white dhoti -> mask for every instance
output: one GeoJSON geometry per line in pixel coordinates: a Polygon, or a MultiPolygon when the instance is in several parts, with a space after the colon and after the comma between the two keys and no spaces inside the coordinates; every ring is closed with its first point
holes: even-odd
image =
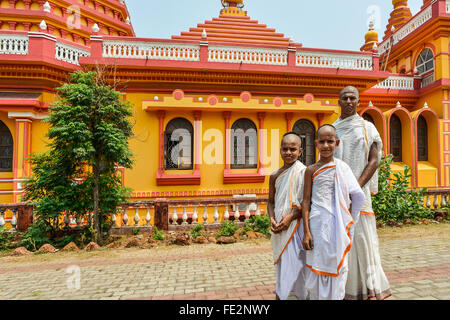
{"type": "MultiPolygon", "coordinates": [[[[277,278],[276,283],[276,293],[281,300],[286,300],[292,290],[299,299],[305,299],[304,293],[303,280],[299,279],[300,273],[304,266],[304,261],[301,259],[300,252],[302,248],[302,235],[301,217],[293,221],[287,230],[276,234],[271,232],[271,243],[273,251],[273,256],[277,278]]],[[[275,206],[274,210],[275,220],[278,223],[295,208],[301,208],[301,204],[303,196],[303,187],[304,173],[306,168],[301,162],[296,161],[292,166],[279,175],[275,183],[275,206]]]]}
{"type": "MultiPolygon", "coordinates": [[[[379,246],[376,228],[376,218],[372,207],[371,194],[376,194],[378,191],[378,174],[376,172],[366,185],[362,187],[366,199],[360,211],[360,218],[354,229],[354,242],[349,254],[349,271],[346,288],[346,299],[358,300],[371,298],[384,299],[391,295],[389,283],[382,268],[379,252],[379,246]]],[[[356,177],[359,178],[364,170],[368,163],[369,151],[373,143],[376,143],[378,150],[378,159],[381,160],[383,143],[380,136],[374,125],[356,114],[343,120],[338,119],[334,124],[336,128],[338,137],[341,141],[339,146],[335,150],[335,157],[342,160],[347,163],[356,177]]]]}
{"type": "Polygon", "coordinates": [[[317,170],[313,176],[311,199],[311,207],[309,219],[309,226],[313,241],[313,249],[305,252],[306,257],[305,264],[307,268],[304,268],[305,286],[311,300],[342,300],[345,296],[345,288],[348,271],[348,260],[347,255],[352,246],[351,227],[359,217],[359,212],[364,200],[364,195],[356,179],[348,166],[342,161],[335,159],[334,163],[327,164],[317,170]]]}

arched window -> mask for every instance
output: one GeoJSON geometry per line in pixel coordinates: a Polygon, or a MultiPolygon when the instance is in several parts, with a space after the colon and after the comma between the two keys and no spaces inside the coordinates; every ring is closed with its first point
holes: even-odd
{"type": "Polygon", "coordinates": [[[370,122],[375,125],[375,123],[372,117],[372,116],[367,113],[364,113],[362,117],[363,117],[363,119],[370,122]]]}
{"type": "Polygon", "coordinates": [[[427,86],[434,82],[434,58],[433,53],[431,49],[427,48],[428,49],[425,49],[420,53],[416,62],[416,67],[418,75],[422,77],[421,84],[422,88],[427,86]]]}
{"type": "Polygon", "coordinates": [[[316,155],[314,143],[315,132],[315,128],[313,124],[309,121],[304,119],[301,119],[296,122],[293,127],[292,131],[296,132],[301,136],[303,153],[302,153],[299,160],[304,164],[308,166],[315,163],[315,155],[316,155]]]}
{"type": "Polygon", "coordinates": [[[428,146],[427,123],[424,117],[423,116],[419,116],[417,123],[417,136],[418,142],[417,140],[418,150],[418,161],[428,161],[428,146]]]}
{"type": "Polygon", "coordinates": [[[13,154],[13,141],[11,133],[6,125],[0,120],[0,172],[12,172],[13,154]]]}
{"type": "Polygon", "coordinates": [[[402,131],[401,122],[399,118],[395,114],[391,116],[390,123],[390,152],[393,156],[393,161],[396,162],[401,162],[402,160],[402,131]]]}
{"type": "Polygon", "coordinates": [[[257,129],[255,125],[251,120],[242,118],[234,122],[231,128],[231,166],[232,169],[239,168],[257,168],[257,129]]]}
{"type": "Polygon", "coordinates": [[[165,147],[164,162],[166,170],[188,170],[193,168],[193,126],[189,121],[183,118],[174,118],[167,125],[164,134],[165,147]]]}

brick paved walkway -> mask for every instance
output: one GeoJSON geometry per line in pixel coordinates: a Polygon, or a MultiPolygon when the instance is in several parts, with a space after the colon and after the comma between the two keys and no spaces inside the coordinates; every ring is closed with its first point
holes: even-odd
{"type": "MultiPolygon", "coordinates": [[[[106,252],[77,253],[61,253],[23,257],[0,257],[0,300],[45,299],[106,299],[110,300],[125,299],[200,299],[204,300],[213,299],[274,299],[275,277],[270,244],[268,240],[242,242],[229,245],[218,245],[212,244],[177,247],[145,249],[117,249],[106,252]]],[[[432,239],[409,239],[380,242],[380,251],[384,269],[391,284],[392,295],[388,300],[401,299],[421,299],[446,300],[450,299],[450,245],[448,241],[432,239]]]]}

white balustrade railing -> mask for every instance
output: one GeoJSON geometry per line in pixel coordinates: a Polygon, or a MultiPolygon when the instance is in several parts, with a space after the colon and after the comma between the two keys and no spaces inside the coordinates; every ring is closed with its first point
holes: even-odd
{"type": "Polygon", "coordinates": [[[218,46],[208,46],[208,61],[211,62],[240,63],[270,65],[287,65],[287,60],[288,54],[287,50],[279,49],[257,48],[238,47],[218,46]]]}
{"type": "Polygon", "coordinates": [[[0,34],[0,54],[8,54],[27,55],[29,46],[29,39],[27,35],[5,34],[0,34]]]}
{"type": "Polygon", "coordinates": [[[408,90],[414,90],[414,78],[412,77],[396,76],[391,76],[386,79],[373,87],[373,88],[382,89],[389,89],[408,90]]]}
{"type": "Polygon", "coordinates": [[[105,40],[103,43],[103,58],[122,58],[145,59],[168,60],[191,61],[200,61],[200,46],[195,44],[182,44],[149,42],[127,41],[105,40]]]}
{"type": "MultiPolygon", "coordinates": [[[[430,4],[429,6],[396,31],[395,30],[393,35],[382,42],[378,47],[378,53],[382,54],[389,50],[390,46],[394,45],[403,39],[421,26],[426,22],[432,18],[432,7],[430,4]]],[[[448,13],[448,8],[447,11],[448,13]]]]}
{"type": "Polygon", "coordinates": [[[55,59],[77,65],[79,65],[79,57],[86,57],[90,56],[90,52],[74,46],[59,42],[56,43],[55,54],[55,59]]]}
{"type": "Polygon", "coordinates": [[[303,67],[310,67],[333,68],[347,69],[354,70],[373,70],[373,63],[371,55],[356,54],[338,53],[317,52],[303,51],[297,51],[296,56],[296,65],[303,67]]]}

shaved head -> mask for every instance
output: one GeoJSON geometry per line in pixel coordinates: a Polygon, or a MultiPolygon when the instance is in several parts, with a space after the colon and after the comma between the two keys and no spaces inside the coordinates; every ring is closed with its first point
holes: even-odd
{"type": "Polygon", "coordinates": [[[350,92],[355,93],[355,94],[359,100],[359,92],[357,88],[353,86],[348,86],[343,89],[342,89],[340,93],[340,97],[344,94],[348,92],[350,92]]]}
{"type": "Polygon", "coordinates": [[[289,132],[285,134],[284,133],[281,143],[282,144],[285,142],[297,142],[300,148],[301,146],[301,139],[299,135],[297,133],[293,132],[289,132]]]}
{"type": "Polygon", "coordinates": [[[337,140],[337,134],[336,129],[333,125],[329,124],[325,124],[320,127],[319,128],[317,131],[317,138],[318,138],[321,132],[324,131],[328,133],[328,132],[332,133],[335,137],[337,140]]]}

